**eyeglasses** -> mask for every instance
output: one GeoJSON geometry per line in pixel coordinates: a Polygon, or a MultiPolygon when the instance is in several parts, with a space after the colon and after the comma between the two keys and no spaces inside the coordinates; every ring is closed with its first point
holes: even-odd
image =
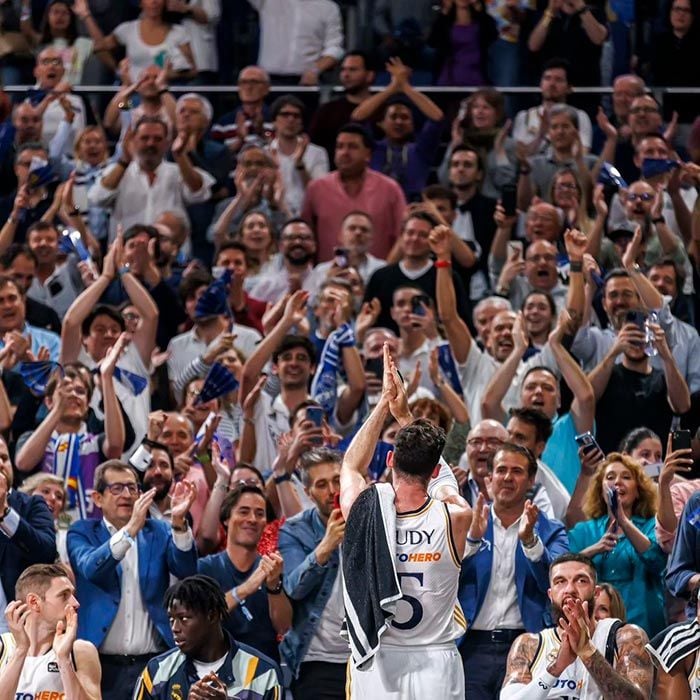
{"type": "Polygon", "coordinates": [[[301,113],[292,111],[281,111],[276,115],[279,117],[291,118],[296,119],[301,119],[302,116],[301,113]]]}
{"type": "Polygon", "coordinates": [[[309,234],[284,234],[281,239],[285,241],[289,241],[298,240],[304,242],[310,242],[314,240],[313,235],[309,234]]]}
{"type": "Polygon", "coordinates": [[[126,490],[128,494],[133,496],[138,494],[140,490],[138,484],[131,482],[118,482],[111,484],[106,484],[103,491],[107,491],[114,496],[119,496],[126,490]]]}
{"type": "Polygon", "coordinates": [[[133,321],[137,321],[141,320],[140,314],[139,316],[138,314],[131,312],[127,313],[122,314],[122,318],[126,321],[132,322],[133,321]]]}
{"type": "Polygon", "coordinates": [[[631,202],[640,201],[647,202],[653,200],[655,195],[647,192],[648,193],[628,193],[626,199],[631,202]]]}
{"type": "Polygon", "coordinates": [[[578,190],[577,185],[573,183],[561,182],[555,184],[555,189],[559,189],[569,191],[574,191],[578,190]]]}
{"type": "Polygon", "coordinates": [[[659,109],[655,106],[640,106],[629,109],[631,114],[650,113],[648,114],[654,113],[658,113],[659,109]]]}
{"type": "Polygon", "coordinates": [[[59,56],[54,58],[43,58],[38,61],[40,65],[49,66],[61,66],[63,62],[59,56]]]}
{"type": "Polygon", "coordinates": [[[502,445],[504,441],[498,438],[490,438],[486,439],[480,438],[471,438],[467,440],[467,445],[474,448],[481,449],[485,446],[492,448],[496,448],[502,445]]]}

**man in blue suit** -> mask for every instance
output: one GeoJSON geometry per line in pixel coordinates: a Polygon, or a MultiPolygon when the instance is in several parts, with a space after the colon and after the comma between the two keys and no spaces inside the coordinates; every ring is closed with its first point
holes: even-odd
{"type": "Polygon", "coordinates": [[[102,668],[102,696],[104,700],[127,700],[131,698],[136,681],[148,661],[157,654],[175,645],[162,601],[172,575],[178,578],[194,575],[197,570],[197,558],[193,535],[185,518],[196,495],[195,487],[187,482],[178,483],[171,497],[172,527],[164,521],[147,517],[156,492],[155,488],[141,494],[136,473],[132,467],[117,460],[110,460],[97,467],[93,497],[103,514],[102,520],[83,520],[75,523],[68,532],[67,544],[70,561],[76,576],[77,596],[81,601],[78,617],[78,637],[91,641],[99,649],[102,668]]]}
{"type": "Polygon", "coordinates": [[[24,494],[12,489],[13,481],[13,472],[8,449],[4,439],[0,439],[0,633],[8,631],[5,617],[1,614],[9,602],[15,599],[15,584],[23,570],[32,564],[53,563],[57,556],[54,525],[52,516],[43,498],[24,494]]]}
{"type": "Polygon", "coordinates": [[[549,566],[552,560],[569,549],[565,527],[558,521],[547,518],[527,497],[528,491],[534,486],[537,469],[536,459],[529,449],[506,442],[489,460],[493,503],[488,507],[482,493],[478,497],[467,541],[460,580],[459,599],[468,622],[468,631],[459,646],[465,669],[466,697],[472,700],[489,700],[498,696],[504,677],[508,652],[514,639],[525,631],[537,632],[552,624],[549,609],[549,566]]]}

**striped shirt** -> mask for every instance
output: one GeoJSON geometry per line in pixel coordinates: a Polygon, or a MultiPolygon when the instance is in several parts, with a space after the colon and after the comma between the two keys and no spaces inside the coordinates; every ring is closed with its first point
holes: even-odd
{"type": "MultiPolygon", "coordinates": [[[[227,697],[249,700],[281,700],[283,693],[281,673],[277,665],[271,660],[251,648],[237,643],[225,632],[229,641],[230,649],[216,675],[227,688],[227,697]]],[[[171,700],[175,698],[187,698],[191,687],[199,678],[192,659],[176,648],[152,659],[142,673],[136,685],[133,700],[171,700]]]]}

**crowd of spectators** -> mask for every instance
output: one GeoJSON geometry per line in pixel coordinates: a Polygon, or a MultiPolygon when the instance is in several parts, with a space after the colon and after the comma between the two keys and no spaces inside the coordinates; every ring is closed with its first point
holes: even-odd
{"type": "MultiPolygon", "coordinates": [[[[53,569],[21,579],[26,567],[60,562],[75,589],[76,635],[97,649],[103,698],[177,697],[170,681],[192,683],[192,698],[207,698],[205,679],[222,667],[228,694],[249,691],[271,699],[289,688],[295,699],[344,697],[349,646],[340,634],[344,613],[339,567],[344,525],[336,500],[343,452],[382,393],[383,348],[387,344],[406,385],[413,416],[429,419],[449,434],[444,454],[474,514],[458,592],[468,631],[459,642],[469,698],[495,698],[510,677],[508,654],[514,640],[555,625],[547,567],[567,551],[589,558],[597,577],[595,619],[620,618],[651,638],[673,622],[695,617],[700,578],[697,495],[700,464],[700,95],[670,93],[659,103],[651,87],[700,86],[694,2],[670,0],[655,13],[637,4],[552,0],[548,3],[403,0],[370,2],[371,40],[347,45],[347,6],[327,0],[250,0],[235,11],[218,0],[3,0],[0,11],[0,227],[0,611],[10,604],[0,627],[18,643],[27,620],[17,610],[36,579],[61,577],[53,569]],[[235,64],[225,39],[250,11],[258,12],[259,48],[255,62],[235,64]],[[189,610],[219,641],[214,658],[201,659],[184,649],[189,610]],[[527,448],[527,465],[509,468],[494,458],[505,443],[527,448]],[[337,82],[344,92],[324,102],[294,87],[337,82]],[[539,85],[536,100],[510,94],[493,86],[539,85]],[[206,87],[234,80],[237,95],[213,96],[206,87]],[[423,83],[471,88],[463,94],[422,91],[423,83]],[[174,645],[195,663],[187,674],[175,665],[174,645]],[[89,94],[73,88],[101,83],[115,92],[89,94]],[[576,87],[613,87],[610,99],[576,87]]],[[[389,418],[368,471],[371,481],[391,480],[385,463],[399,425],[389,418]]],[[[0,638],[0,671],[11,659],[6,635],[0,638]]]]}

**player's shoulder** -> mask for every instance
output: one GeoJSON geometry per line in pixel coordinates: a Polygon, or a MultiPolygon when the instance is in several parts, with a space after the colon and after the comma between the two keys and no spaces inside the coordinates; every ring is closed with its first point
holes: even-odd
{"type": "Polygon", "coordinates": [[[645,646],[649,640],[647,633],[638,625],[630,623],[627,623],[620,626],[616,633],[616,643],[619,649],[621,645],[645,646]]]}

